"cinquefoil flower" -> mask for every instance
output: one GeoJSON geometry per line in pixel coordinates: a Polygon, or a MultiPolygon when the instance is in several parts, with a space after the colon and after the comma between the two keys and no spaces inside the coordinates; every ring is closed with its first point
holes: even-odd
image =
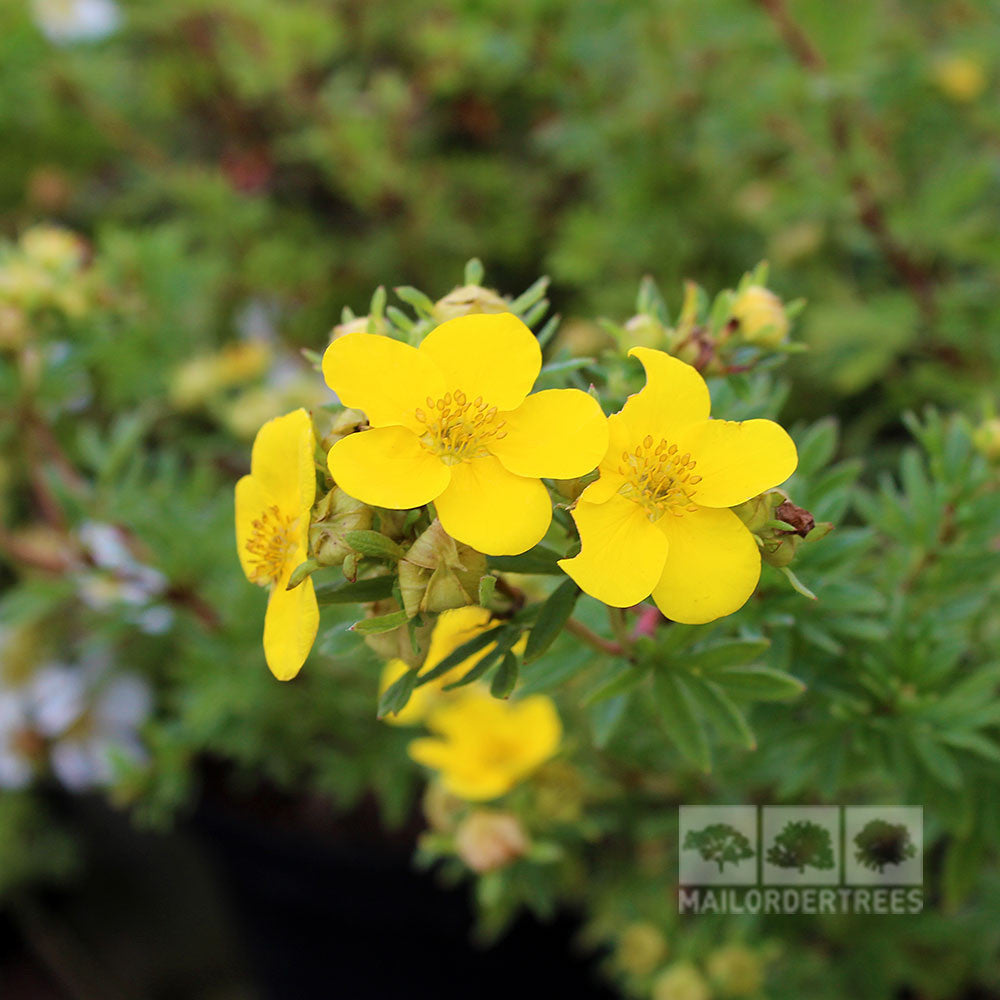
{"type": "Polygon", "coordinates": [[[560,389],[528,394],[541,370],[541,352],[535,336],[516,316],[509,314],[464,316],[444,322],[429,333],[418,349],[386,337],[355,333],[334,340],[322,361],[326,381],[345,405],[365,411],[372,429],[342,438],[329,452],[329,467],[334,480],[346,492],[367,505],[404,510],[434,501],[439,519],[450,536],[486,554],[519,554],[536,544],[544,535],[551,520],[551,504],[541,478],[575,478],[594,468],[607,446],[606,420],[595,399],[577,389],[560,389]]]}
{"type": "Polygon", "coordinates": [[[797,453],[791,438],[777,423],[760,419],[738,422],[710,419],[710,396],[705,382],[694,368],[662,352],[646,348],[633,348],[629,353],[641,360],[646,372],[647,386],[627,400],[622,410],[609,418],[610,444],[600,467],[600,478],[582,493],[573,513],[583,545],[579,556],[559,563],[586,593],[611,606],[630,607],[651,596],[666,617],[687,624],[702,624],[737,611],[753,593],[759,579],[761,558],[754,538],[731,508],[783,482],[797,466],[797,453]]]}
{"type": "Polygon", "coordinates": [[[457,797],[470,801],[484,801],[504,795],[556,752],[561,738],[561,724],[553,702],[542,694],[514,701],[497,699],[481,689],[471,688],[432,711],[427,724],[438,736],[414,740],[409,747],[409,755],[417,762],[438,771],[445,789],[457,797]]]}
{"type": "Polygon", "coordinates": [[[266,660],[273,674],[283,681],[297,675],[311,648],[318,630],[319,614],[313,583],[309,577],[292,590],[285,589],[292,571],[308,558],[308,538],[311,508],[315,499],[314,433],[308,412],[301,409],[269,421],[258,432],[252,450],[251,473],[238,481],[235,493],[236,533],[239,558],[249,581],[271,588],[264,626],[263,642],[266,660]]]}

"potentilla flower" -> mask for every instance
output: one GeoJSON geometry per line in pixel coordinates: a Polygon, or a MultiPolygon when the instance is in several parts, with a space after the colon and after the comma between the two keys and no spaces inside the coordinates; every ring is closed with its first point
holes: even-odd
{"type": "Polygon", "coordinates": [[[646,371],[647,385],[609,419],[610,445],[600,465],[600,478],[583,492],[573,512],[583,545],[579,556],[559,563],[586,593],[611,606],[632,607],[651,595],[663,614],[676,622],[702,624],[737,611],[753,593],[759,579],[761,559],[755,539],[731,508],[783,482],[797,467],[796,445],[778,423],[761,419],[739,422],[709,419],[710,399],[706,384],[696,369],[661,351],[634,347],[629,353],[640,360],[646,371]]]}
{"type": "Polygon", "coordinates": [[[238,481],[235,492],[236,534],[239,557],[248,580],[271,589],[265,620],[263,642],[266,661],[276,677],[285,681],[296,676],[310,651],[318,629],[319,613],[313,584],[309,577],[292,590],[285,589],[292,571],[308,558],[308,538],[311,508],[315,499],[314,433],[308,413],[303,408],[269,421],[258,432],[252,450],[251,473],[238,481]]]}
{"type": "Polygon", "coordinates": [[[329,453],[329,468],[336,483],[350,495],[373,506],[403,510],[434,502],[442,525],[450,536],[486,554],[517,554],[533,546],[544,536],[551,519],[551,504],[541,477],[569,479],[593,470],[607,446],[606,420],[594,398],[577,389],[548,390],[528,395],[541,369],[541,352],[535,336],[516,316],[508,313],[472,315],[450,320],[431,330],[418,349],[386,337],[354,333],[335,340],[326,351],[322,365],[327,382],[346,406],[364,410],[372,428],[338,440],[329,453]]]}
{"type": "Polygon", "coordinates": [[[433,710],[427,720],[428,728],[439,735],[415,740],[409,745],[409,754],[417,762],[438,771],[446,790],[467,801],[485,801],[501,796],[527,777],[557,751],[561,737],[561,724],[553,702],[542,694],[514,701],[497,700],[484,690],[471,688],[433,710]]]}

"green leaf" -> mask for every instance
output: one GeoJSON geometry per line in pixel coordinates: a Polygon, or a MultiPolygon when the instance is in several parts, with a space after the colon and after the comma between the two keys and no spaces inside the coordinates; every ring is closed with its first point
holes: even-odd
{"type": "Polygon", "coordinates": [[[529,635],[524,657],[526,663],[532,662],[540,657],[558,636],[572,613],[581,591],[573,580],[567,579],[559,585],[542,605],[529,635]]]}
{"type": "Polygon", "coordinates": [[[404,708],[408,702],[416,685],[419,674],[419,668],[412,668],[402,675],[387,688],[379,700],[377,714],[380,719],[390,714],[396,714],[404,708]]]}
{"type": "Polygon", "coordinates": [[[770,646],[770,640],[763,638],[729,640],[715,643],[687,654],[682,661],[684,667],[692,673],[711,672],[722,668],[740,666],[751,663],[759,659],[770,646]]]}
{"type": "Polygon", "coordinates": [[[485,676],[492,668],[516,643],[521,636],[520,628],[507,626],[503,629],[499,637],[495,648],[486,652],[484,656],[465,674],[458,680],[445,686],[442,690],[449,691],[467,685],[485,676]]]}
{"type": "Polygon", "coordinates": [[[647,664],[640,664],[635,666],[630,666],[618,672],[611,678],[598,686],[583,700],[583,707],[589,707],[628,692],[635,688],[646,677],[651,667],[647,664]]]}
{"type": "Polygon", "coordinates": [[[385,558],[397,561],[405,556],[404,550],[396,543],[387,537],[373,530],[357,530],[346,532],[343,537],[349,546],[362,555],[380,558],[385,558]]]}
{"type": "Polygon", "coordinates": [[[317,587],[316,592],[317,602],[321,605],[374,602],[391,596],[396,578],[392,575],[384,575],[378,577],[317,587]]]}
{"type": "Polygon", "coordinates": [[[814,592],[808,588],[788,566],[780,567],[780,571],[788,580],[794,590],[801,595],[811,600],[816,601],[818,599],[814,592]]]}
{"type": "Polygon", "coordinates": [[[712,680],[725,690],[728,694],[749,700],[770,701],[791,699],[799,696],[805,689],[805,685],[799,680],[791,675],[779,670],[767,667],[733,667],[718,670],[712,674],[712,680]]]}
{"type": "Polygon", "coordinates": [[[814,423],[799,439],[797,448],[798,454],[797,473],[804,478],[816,473],[830,462],[836,450],[838,438],[838,429],[836,421],[831,417],[814,423]]]}
{"type": "Polygon", "coordinates": [[[691,760],[707,773],[711,768],[710,750],[703,724],[698,716],[695,700],[688,685],[680,674],[665,668],[654,672],[653,683],[654,697],[667,735],[685,757],[691,760]]]}
{"type": "Polygon", "coordinates": [[[488,607],[493,598],[496,586],[496,577],[489,575],[485,575],[480,578],[478,590],[478,604],[483,607],[488,607]]]}
{"type": "Polygon", "coordinates": [[[420,313],[428,317],[432,317],[434,305],[427,295],[412,286],[399,286],[394,289],[398,297],[408,304],[412,306],[420,313]]]}
{"type": "Polygon", "coordinates": [[[316,559],[308,559],[296,567],[290,575],[286,589],[291,590],[298,586],[309,576],[322,567],[316,559]]]}
{"type": "Polygon", "coordinates": [[[757,740],[741,710],[718,685],[703,678],[692,677],[688,680],[702,710],[723,737],[729,738],[750,750],[757,749],[757,740]]]}
{"type": "Polygon", "coordinates": [[[549,277],[543,276],[535,281],[528,289],[512,301],[509,307],[510,311],[516,315],[521,315],[528,309],[536,304],[543,298],[550,283],[549,277]]]}
{"type": "Polygon", "coordinates": [[[359,620],[351,626],[351,630],[363,635],[373,635],[388,632],[400,627],[407,622],[408,617],[404,609],[388,614],[359,620]]]}
{"type": "Polygon", "coordinates": [[[558,565],[558,561],[562,556],[550,549],[539,545],[521,554],[513,556],[493,556],[488,559],[489,566],[500,571],[539,575],[562,575],[563,572],[558,565]]]}
{"type": "Polygon", "coordinates": [[[505,630],[505,626],[499,625],[475,636],[459,646],[439,662],[435,667],[421,675],[418,686],[441,677],[468,658],[499,639],[501,633],[505,630]]]}
{"type": "Polygon", "coordinates": [[[484,276],[484,268],[482,262],[477,258],[471,258],[466,263],[464,271],[464,283],[467,285],[473,285],[480,286],[484,276]]]}
{"type": "Polygon", "coordinates": [[[918,758],[928,772],[947,788],[954,790],[961,789],[963,782],[962,773],[951,754],[943,747],[938,744],[930,734],[913,731],[910,735],[910,742],[918,758]]]}
{"type": "Polygon", "coordinates": [[[519,662],[517,656],[512,652],[508,651],[504,657],[492,680],[491,692],[494,697],[505,699],[509,697],[517,683],[519,675],[519,662]]]}

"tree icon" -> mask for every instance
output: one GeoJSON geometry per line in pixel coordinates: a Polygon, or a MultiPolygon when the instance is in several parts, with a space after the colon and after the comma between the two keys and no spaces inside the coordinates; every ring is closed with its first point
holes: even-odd
{"type": "Polygon", "coordinates": [[[686,850],[697,850],[704,861],[715,861],[721,874],[726,863],[737,864],[746,859],[754,856],[754,852],[747,837],[731,825],[724,823],[713,823],[698,831],[688,830],[682,848],[686,850]]]}
{"type": "Polygon", "coordinates": [[[829,831],[824,827],[807,819],[788,822],[776,837],[766,856],[767,862],[780,868],[796,868],[803,874],[807,866],[819,869],[832,869],[835,865],[832,842],[829,831]]]}
{"type": "Polygon", "coordinates": [[[912,842],[908,828],[903,824],[893,824],[881,819],[873,819],[867,823],[853,839],[856,846],[855,857],[858,862],[865,867],[882,874],[886,865],[899,865],[905,860],[916,855],[916,847],[912,842]]]}

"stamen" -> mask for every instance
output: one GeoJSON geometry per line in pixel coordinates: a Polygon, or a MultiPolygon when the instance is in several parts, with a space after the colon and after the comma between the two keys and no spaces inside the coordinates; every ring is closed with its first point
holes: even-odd
{"type": "Polygon", "coordinates": [[[691,512],[699,509],[692,502],[696,492],[693,487],[702,479],[690,473],[696,464],[688,453],[679,456],[679,447],[662,438],[656,443],[651,435],[646,435],[633,451],[623,451],[618,471],[627,481],[618,492],[644,507],[651,522],[657,520],[667,512],[680,517],[686,511],[691,512]]]}
{"type": "Polygon", "coordinates": [[[498,407],[489,405],[480,395],[471,402],[461,389],[453,389],[435,401],[428,397],[428,405],[432,411],[429,420],[422,409],[415,410],[416,420],[427,427],[420,440],[424,447],[448,464],[456,464],[489,454],[489,442],[504,439],[508,433],[506,421],[498,418],[498,407]]]}
{"type": "Polygon", "coordinates": [[[276,581],[281,575],[289,557],[296,547],[294,531],[298,520],[285,516],[275,504],[263,510],[260,517],[251,522],[252,532],[245,544],[251,568],[250,578],[255,584],[266,585],[276,581]]]}

